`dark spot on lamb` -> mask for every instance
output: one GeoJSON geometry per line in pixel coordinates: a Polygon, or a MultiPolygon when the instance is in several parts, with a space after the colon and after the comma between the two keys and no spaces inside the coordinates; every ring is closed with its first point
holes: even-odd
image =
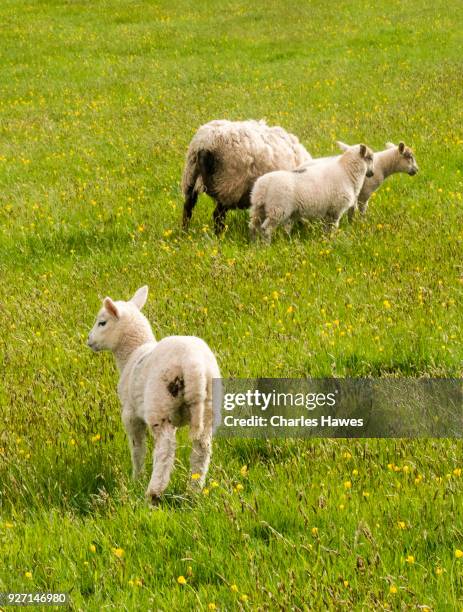
{"type": "Polygon", "coordinates": [[[167,385],[167,388],[169,392],[173,397],[177,397],[179,393],[183,391],[184,389],[184,382],[183,378],[177,377],[167,385]]]}
{"type": "Polygon", "coordinates": [[[293,173],[303,173],[307,171],[307,168],[305,167],[301,168],[298,168],[294,170],[293,169],[293,173]]]}

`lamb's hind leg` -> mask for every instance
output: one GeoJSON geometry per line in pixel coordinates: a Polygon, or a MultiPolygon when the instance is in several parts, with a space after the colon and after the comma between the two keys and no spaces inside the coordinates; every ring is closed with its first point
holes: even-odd
{"type": "Polygon", "coordinates": [[[274,231],[279,224],[279,222],[274,219],[267,217],[261,226],[261,230],[262,236],[266,244],[271,244],[272,235],[274,231]]]}
{"type": "Polygon", "coordinates": [[[138,418],[134,418],[130,415],[123,413],[122,417],[128,438],[131,454],[133,479],[136,479],[143,470],[146,453],[146,425],[144,421],[138,418]]]}
{"type": "Polygon", "coordinates": [[[208,470],[212,451],[213,414],[212,397],[212,379],[207,383],[206,390],[206,397],[198,399],[190,408],[191,421],[190,430],[190,437],[192,440],[192,449],[190,457],[191,481],[191,487],[194,489],[203,487],[208,470]]]}
{"type": "Polygon", "coordinates": [[[168,486],[175,458],[176,440],[176,429],[169,421],[165,420],[160,424],[153,424],[152,429],[155,445],[153,453],[153,469],[151,478],[146,493],[146,498],[154,504],[168,486]]]}

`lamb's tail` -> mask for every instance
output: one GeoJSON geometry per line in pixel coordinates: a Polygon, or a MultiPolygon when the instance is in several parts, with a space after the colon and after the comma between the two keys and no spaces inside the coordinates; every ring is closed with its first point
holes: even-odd
{"type": "Polygon", "coordinates": [[[211,152],[203,149],[198,150],[190,146],[187,157],[182,177],[182,182],[181,186],[184,197],[183,228],[187,229],[191,218],[193,209],[197,201],[198,195],[205,190],[205,186],[209,177],[211,177],[214,171],[214,157],[211,152]]]}
{"type": "Polygon", "coordinates": [[[261,178],[256,181],[252,190],[250,199],[251,203],[250,214],[250,220],[249,225],[251,233],[251,237],[255,237],[257,231],[260,231],[266,216],[266,202],[267,188],[266,181],[261,178]]]}

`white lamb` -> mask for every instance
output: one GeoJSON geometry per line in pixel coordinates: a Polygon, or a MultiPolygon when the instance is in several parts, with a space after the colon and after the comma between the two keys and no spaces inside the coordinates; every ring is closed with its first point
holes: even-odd
{"type": "Polygon", "coordinates": [[[330,227],[338,227],[340,219],[347,210],[354,206],[366,176],[372,176],[374,171],[373,152],[364,144],[350,146],[341,156],[334,158],[327,158],[320,162],[291,171],[282,171],[270,172],[257,180],[251,194],[250,225],[252,236],[259,230],[265,239],[270,243],[272,233],[277,226],[283,224],[288,234],[297,219],[322,219],[330,227]]]}
{"type": "Polygon", "coordinates": [[[120,374],[118,392],[122,406],[122,418],[128,437],[131,453],[134,479],[138,477],[143,468],[146,450],[146,428],[150,430],[154,438],[153,471],[146,495],[154,503],[168,486],[175,456],[176,429],[189,423],[192,448],[190,459],[193,486],[203,487],[210,460],[213,428],[221,422],[218,409],[214,415],[212,404],[212,380],[221,376],[215,357],[206,343],[197,337],[187,336],[171,336],[156,342],[149,323],[145,316],[140,312],[147,299],[148,287],[144,286],[137,291],[130,301],[114,301],[106,296],[88,338],[88,344],[93,351],[108,350],[113,351],[120,374]]]}
{"type": "MultiPolygon", "coordinates": [[[[406,173],[413,177],[417,173],[419,169],[412,150],[401,141],[398,146],[392,143],[386,143],[386,149],[382,151],[374,153],[374,176],[366,178],[358,197],[358,208],[361,214],[365,214],[367,210],[369,199],[372,193],[379,188],[386,178],[395,173],[406,173]]],[[[356,211],[354,207],[349,215],[352,219],[356,211]]]]}
{"type": "MultiPolygon", "coordinates": [[[[386,143],[386,148],[385,150],[374,153],[374,175],[371,177],[366,176],[362,187],[358,196],[356,205],[350,208],[348,212],[349,220],[353,220],[357,207],[362,215],[366,213],[370,196],[380,187],[386,178],[395,173],[406,173],[413,177],[419,170],[417,163],[412,150],[401,141],[398,146],[392,143],[386,143]]],[[[331,156],[333,157],[317,158],[304,163],[300,168],[319,163],[324,162],[328,159],[334,159],[340,156],[331,156]]],[[[347,150],[350,146],[337,140],[338,145],[343,151],[347,150]]]]}
{"type": "Polygon", "coordinates": [[[263,121],[237,121],[215,120],[201,126],[192,138],[188,150],[182,180],[182,191],[184,195],[183,228],[187,229],[199,194],[204,191],[215,200],[216,206],[213,215],[216,234],[223,230],[226,212],[232,209],[244,209],[250,206],[250,193],[256,179],[266,173],[276,169],[291,170],[312,158],[296,137],[277,126],[269,126],[263,121]]]}

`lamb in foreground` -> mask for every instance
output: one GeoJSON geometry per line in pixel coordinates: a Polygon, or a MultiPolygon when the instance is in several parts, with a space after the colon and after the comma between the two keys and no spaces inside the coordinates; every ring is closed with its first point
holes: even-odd
{"type": "Polygon", "coordinates": [[[278,126],[269,126],[263,121],[237,121],[215,120],[201,126],[192,138],[188,150],[182,180],[182,191],[184,195],[183,228],[187,229],[199,194],[204,191],[215,200],[216,205],[213,216],[216,233],[220,233],[224,227],[226,212],[232,209],[244,209],[250,206],[250,193],[256,179],[267,172],[278,169],[291,170],[310,160],[311,156],[300,142],[297,137],[278,126]]]}
{"type": "Polygon", "coordinates": [[[211,455],[213,428],[220,423],[220,413],[213,413],[212,400],[212,380],[221,376],[214,354],[203,340],[190,336],[171,336],[156,342],[149,322],[141,312],[148,296],[148,287],[144,286],[137,291],[129,302],[113,301],[110,297],[105,298],[88,338],[88,345],[93,351],[108,350],[113,351],[120,374],[118,392],[122,407],[122,419],[127,433],[132,459],[133,475],[136,479],[143,469],[146,450],[146,429],[154,436],[153,471],[146,493],[148,499],[154,503],[168,486],[175,456],[176,428],[189,424],[192,449],[190,460],[193,486],[202,488],[207,473],[211,455]]]}
{"type": "Polygon", "coordinates": [[[268,173],[257,180],[251,194],[250,227],[252,236],[259,230],[268,243],[275,228],[283,224],[287,232],[290,232],[294,222],[300,218],[307,219],[322,219],[330,227],[338,227],[341,218],[356,202],[366,176],[374,176],[373,151],[363,144],[348,147],[343,154],[335,158],[327,158],[320,162],[291,171],[279,171],[268,173]]]}

